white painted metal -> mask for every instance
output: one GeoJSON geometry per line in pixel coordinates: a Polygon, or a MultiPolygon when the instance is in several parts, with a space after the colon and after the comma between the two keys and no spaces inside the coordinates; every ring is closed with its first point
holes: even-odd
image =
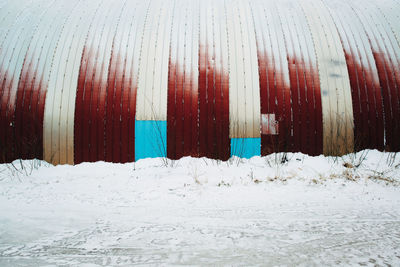
{"type": "MultiPolygon", "coordinates": [[[[176,46],[176,61],[172,61],[172,57],[170,63],[175,64],[177,80],[176,78],[177,85],[176,83],[176,88],[177,94],[180,89],[181,91],[180,93],[183,98],[182,86],[184,87],[183,81],[183,77],[185,69],[185,52],[184,48],[185,42],[184,33],[185,35],[186,21],[186,7],[185,3],[180,4],[180,8],[175,10],[175,16],[174,16],[176,24],[174,25],[175,29],[176,36],[175,37],[177,42],[175,46],[170,48],[172,49],[176,46]]],[[[182,111],[184,99],[177,99],[176,98],[176,102],[175,106],[179,106],[182,111]]],[[[176,120],[182,120],[182,117],[177,117],[176,120]]],[[[176,114],[179,115],[181,114],[176,114]]]]}
{"type": "MultiPolygon", "coordinates": [[[[379,10],[376,4],[371,2],[367,4],[363,5],[359,0],[356,0],[354,4],[360,9],[363,7],[365,11],[371,14],[374,13],[374,17],[376,17],[376,21],[380,31],[381,36],[387,47],[389,55],[391,63],[392,61],[394,74],[398,83],[400,83],[400,44],[396,38],[395,32],[393,32],[393,28],[389,22],[389,17],[384,13],[380,12],[376,12],[377,8],[379,10]]],[[[397,21],[397,25],[399,25],[400,21],[397,21]]]]}
{"type": "MultiPolygon", "coordinates": [[[[266,2],[262,1],[260,4],[262,8],[257,12],[256,10],[255,15],[262,23],[260,27],[263,28],[262,32],[264,43],[265,58],[267,56],[267,69],[273,69],[273,77],[268,77],[269,80],[274,80],[275,84],[275,88],[270,88],[270,90],[275,90],[275,106],[269,108],[278,112],[277,108],[279,104],[281,110],[284,104],[280,102],[284,101],[281,95],[291,95],[287,90],[290,90],[290,83],[288,67],[287,54],[282,26],[276,8],[270,8],[275,4],[272,2],[266,2]]],[[[279,114],[279,117],[276,118],[278,122],[281,121],[283,114],[279,114]]],[[[285,109],[291,109],[290,108],[285,105],[285,109]]],[[[290,110],[286,112],[290,114],[290,110]]]]}
{"type": "MultiPolygon", "coordinates": [[[[128,50],[127,57],[127,66],[126,73],[131,79],[131,85],[133,89],[137,90],[138,86],[140,62],[142,53],[143,42],[143,38],[145,29],[145,25],[150,7],[151,1],[141,1],[138,7],[137,16],[133,21],[131,27],[129,38],[127,50],[128,50]]],[[[134,96],[131,94],[130,100],[131,102],[134,96]]],[[[135,118],[129,123],[135,123],[135,118]]],[[[137,112],[137,105],[133,107],[137,112]]]]}
{"type": "MultiPolygon", "coordinates": [[[[8,76],[2,71],[0,81],[5,81],[6,88],[2,93],[2,109],[6,105],[12,110],[15,106],[16,95],[24,60],[41,76],[49,83],[46,99],[44,129],[44,159],[59,163],[73,163],[75,97],[83,46],[99,52],[89,60],[89,72],[96,68],[93,78],[100,81],[100,97],[105,97],[110,57],[112,49],[124,59],[123,65],[114,68],[123,68],[132,88],[138,87],[136,117],[140,120],[167,120],[168,64],[171,50],[171,59],[186,80],[191,80],[192,90],[197,91],[199,68],[198,48],[203,49],[205,45],[211,46],[213,53],[207,54],[207,60],[213,63],[216,73],[229,73],[230,96],[229,109],[231,137],[260,137],[260,103],[257,50],[262,58],[268,57],[268,69],[275,69],[274,76],[283,78],[283,90],[289,90],[289,80],[287,56],[307,60],[308,67],[318,65],[322,94],[324,138],[324,152],[328,154],[340,154],[353,150],[353,116],[349,80],[343,50],[338,31],[347,38],[344,49],[351,49],[356,52],[355,61],[373,74],[374,83],[379,87],[377,72],[370,46],[376,51],[383,52],[395,77],[400,80],[400,26],[398,10],[400,2],[395,0],[369,1],[356,0],[349,3],[343,0],[259,1],[224,0],[199,2],[194,0],[186,1],[106,1],[102,4],[98,1],[17,0],[13,1],[0,1],[0,66],[8,71],[8,76]],[[170,30],[173,19],[174,29],[170,30]]],[[[39,79],[35,79],[35,89],[39,87],[39,79]]]]}
{"type": "MultiPolygon", "coordinates": [[[[249,1],[251,12],[251,17],[253,21],[254,28],[255,34],[255,39],[257,47],[257,53],[258,59],[261,64],[265,64],[264,69],[262,67],[262,71],[267,73],[261,74],[266,76],[266,81],[263,82],[268,82],[268,78],[266,58],[267,54],[267,46],[265,36],[266,31],[262,30],[268,27],[265,22],[265,20],[261,13],[264,12],[262,7],[258,1],[249,1]]],[[[261,129],[263,125],[261,121],[261,129]]],[[[261,98],[260,100],[260,107],[261,105],[261,98]]]]}
{"type": "Polygon", "coordinates": [[[323,134],[324,154],[343,154],[347,152],[353,151],[354,142],[353,129],[353,113],[352,109],[350,85],[345,59],[339,36],[337,32],[333,21],[324,5],[318,0],[306,0],[301,2],[303,10],[306,15],[313,37],[318,63],[319,74],[321,86],[321,95],[323,115],[323,134]]]}
{"type": "MultiPolygon", "coordinates": [[[[397,106],[400,106],[400,96],[399,98],[400,90],[399,86],[400,82],[400,45],[397,41],[395,34],[393,33],[391,25],[388,23],[387,16],[381,12],[376,12],[377,6],[370,3],[364,4],[360,1],[356,0],[354,4],[359,10],[364,10],[365,14],[362,15],[371,14],[370,17],[372,21],[375,21],[375,24],[379,31],[380,35],[378,38],[385,47],[388,59],[392,68],[390,70],[393,74],[395,81],[395,88],[397,95],[393,95],[391,96],[394,101],[397,102],[397,106]]],[[[399,114],[400,108],[398,108],[393,111],[395,114],[399,114]]],[[[393,123],[398,123],[397,121],[393,123]]]]}
{"type": "Polygon", "coordinates": [[[171,1],[152,1],[150,4],[150,9],[147,14],[143,36],[139,69],[139,76],[137,96],[136,117],[137,120],[166,120],[167,114],[167,94],[168,86],[166,76],[168,72],[168,53],[162,53],[166,50],[166,46],[169,42],[169,36],[165,30],[163,32],[162,25],[166,29],[170,28],[170,15],[174,3],[171,1]]]}
{"type": "Polygon", "coordinates": [[[172,14],[174,10],[174,4],[170,1],[163,1],[163,5],[160,16],[160,21],[159,21],[157,38],[156,43],[156,48],[154,60],[154,76],[155,78],[153,82],[153,99],[152,103],[155,110],[155,119],[160,120],[167,120],[167,105],[168,83],[169,48],[171,24],[172,22],[172,14]]]}
{"type": "Polygon", "coordinates": [[[189,57],[191,57],[190,74],[191,85],[192,91],[192,101],[198,103],[198,88],[199,66],[199,44],[200,46],[199,35],[200,13],[198,6],[199,6],[198,1],[192,0],[190,4],[191,26],[188,31],[187,40],[188,40],[187,45],[187,51],[189,57]]]}
{"type": "MultiPolygon", "coordinates": [[[[21,7],[21,3],[9,3],[9,8],[1,18],[0,16],[0,81],[0,85],[2,89],[0,93],[1,100],[0,105],[1,110],[5,110],[8,103],[8,99],[9,95],[7,86],[11,77],[7,77],[7,73],[11,74],[8,68],[11,58],[15,52],[15,40],[14,38],[18,37],[20,28],[22,23],[27,19],[26,16],[27,15],[26,10],[30,7],[30,3],[27,3],[21,7]],[[10,37],[9,35],[11,31],[12,35],[10,37]]],[[[40,8],[33,8],[32,12],[39,12],[40,8]]]]}
{"type": "MultiPolygon", "coordinates": [[[[215,76],[219,75],[219,79],[221,79],[222,67],[221,43],[221,34],[219,25],[218,21],[223,20],[223,6],[220,5],[221,1],[215,1],[213,4],[213,19],[212,17],[213,29],[214,51],[214,74],[215,76]]],[[[216,89],[215,98],[216,96],[215,102],[217,102],[217,99],[221,97],[221,87],[217,87],[217,84],[215,84],[215,91],[216,89]]],[[[216,120],[217,120],[219,115],[216,114],[216,120]]],[[[218,77],[215,77],[215,83],[217,78],[218,77]]],[[[218,130],[218,125],[217,128],[218,130]]]]}
{"type": "MultiPolygon", "coordinates": [[[[221,73],[223,78],[224,79],[220,81],[229,85],[229,52],[228,39],[227,16],[224,1],[220,1],[216,2],[217,4],[218,10],[219,16],[218,14],[219,19],[218,20],[220,36],[220,48],[219,48],[221,52],[221,73]]],[[[229,95],[223,95],[224,99],[229,98],[229,95]]],[[[231,99],[228,99],[228,103],[229,101],[231,99]]]]}
{"type": "Polygon", "coordinates": [[[11,111],[15,109],[17,90],[21,72],[26,54],[29,48],[30,43],[34,35],[38,28],[38,24],[42,21],[48,19],[41,17],[48,11],[49,5],[45,8],[37,6],[29,10],[24,10],[23,14],[21,14],[21,21],[10,30],[14,34],[10,34],[4,44],[3,48],[0,52],[0,58],[2,58],[1,65],[8,73],[8,75],[1,77],[2,79],[4,91],[2,97],[2,101],[1,105],[2,109],[6,109],[7,106],[9,111],[11,111]],[[32,14],[36,15],[33,19],[32,14]]]}
{"type": "Polygon", "coordinates": [[[60,34],[65,24],[65,20],[72,10],[74,3],[73,1],[66,5],[60,2],[56,8],[52,9],[52,14],[47,15],[45,20],[40,23],[38,27],[39,31],[34,36],[31,42],[31,46],[26,57],[26,63],[30,62],[32,64],[32,68],[35,72],[36,77],[34,80],[35,82],[34,89],[41,87],[42,94],[46,93],[48,86],[49,75],[53,68],[52,60],[54,52],[57,46],[60,34]],[[40,85],[39,83],[41,76],[44,82],[40,85]]]}
{"type": "Polygon", "coordinates": [[[74,114],[69,111],[70,101],[75,107],[75,99],[78,76],[78,72],[73,70],[76,65],[79,72],[80,59],[82,55],[83,47],[83,43],[92,17],[88,13],[87,9],[95,9],[95,6],[91,6],[84,2],[79,2],[67,21],[64,29],[58,42],[58,45],[53,57],[52,70],[50,76],[46,99],[43,134],[44,136],[43,141],[44,159],[55,164],[73,164],[73,122],[74,114]],[[70,98],[73,94],[73,99],[70,98]]]}
{"type": "Polygon", "coordinates": [[[245,138],[260,137],[260,113],[258,68],[254,28],[250,14],[250,9],[247,3],[237,2],[225,2],[228,28],[229,64],[230,119],[230,138],[245,138]]]}
{"type": "Polygon", "coordinates": [[[396,38],[399,45],[400,45],[400,11],[399,13],[400,6],[400,2],[398,2],[391,0],[382,0],[378,2],[380,3],[379,4],[374,2],[376,7],[376,9],[380,10],[387,20],[391,27],[391,29],[396,38]]]}
{"type": "MultiPolygon", "coordinates": [[[[63,31],[61,38],[62,44],[57,50],[55,55],[58,59],[54,63],[55,70],[51,73],[48,90],[46,97],[44,124],[43,135],[44,133],[44,159],[55,164],[73,163],[73,149],[68,149],[71,144],[68,144],[67,136],[69,136],[70,130],[68,126],[68,121],[69,117],[68,108],[69,97],[70,90],[74,90],[76,95],[77,86],[70,88],[64,83],[69,83],[72,68],[71,63],[80,64],[80,60],[77,62],[72,59],[74,53],[80,53],[79,60],[82,55],[82,50],[78,51],[72,49],[76,49],[75,44],[77,36],[84,40],[84,34],[75,33],[74,31],[84,30],[90,25],[89,21],[90,16],[86,15],[84,22],[79,18],[85,14],[82,9],[81,12],[76,11],[71,17],[74,21],[69,22],[70,26],[63,31]],[[83,25],[78,25],[82,23],[83,25]]],[[[85,8],[79,5],[80,8],[85,8]]],[[[76,80],[79,78],[76,75],[76,80]]]]}
{"type": "MultiPolygon", "coordinates": [[[[3,2],[4,6],[0,10],[0,51],[2,50],[3,44],[10,32],[12,33],[12,28],[19,24],[21,17],[27,9],[31,8],[32,1],[27,1],[21,0],[19,1],[13,1],[3,2]]],[[[43,5],[42,1],[34,4],[37,5],[43,5]]]]}
{"type": "MultiPolygon", "coordinates": [[[[383,14],[379,12],[375,12],[377,8],[369,3],[364,3],[357,0],[351,4],[355,13],[362,23],[363,24],[368,36],[371,43],[372,49],[376,52],[382,53],[385,61],[388,62],[389,68],[390,69],[386,69],[387,72],[391,72],[395,78],[397,83],[400,81],[400,47],[392,31],[383,14]]],[[[392,110],[395,113],[400,111],[398,110],[392,110]]]]}
{"type": "MultiPolygon", "coordinates": [[[[354,57],[355,63],[360,65],[364,72],[368,73],[363,77],[367,82],[370,78],[375,89],[380,91],[380,87],[378,75],[374,58],[370,46],[368,38],[363,28],[363,26],[358,19],[356,19],[351,7],[346,2],[334,1],[324,1],[329,8],[338,30],[342,37],[347,39],[343,44],[344,48],[348,51],[352,51],[354,57]]],[[[367,93],[368,102],[371,109],[375,103],[378,101],[374,98],[370,99],[367,93]]],[[[373,93],[375,97],[375,92],[373,92],[373,93]]]]}
{"type": "MultiPolygon", "coordinates": [[[[199,74],[198,69],[198,47],[199,49],[198,37],[199,33],[198,32],[199,24],[198,20],[199,18],[197,1],[191,0],[187,8],[187,19],[186,17],[187,28],[185,32],[185,56],[186,60],[185,69],[185,84],[190,84],[190,88],[185,88],[185,94],[190,94],[192,98],[191,101],[197,103],[198,87],[197,89],[198,77],[199,74]]],[[[183,129],[186,131],[193,131],[193,129],[183,129]]],[[[193,119],[197,119],[197,116],[192,118],[193,119]]]]}
{"type": "MultiPolygon", "coordinates": [[[[316,54],[313,43],[313,39],[305,16],[299,3],[297,2],[292,5],[294,5],[294,9],[292,14],[295,22],[295,27],[297,31],[299,43],[299,48],[302,55],[302,59],[304,60],[304,67],[308,70],[314,72],[312,73],[317,73],[317,61],[316,54]]],[[[306,90],[313,90],[312,96],[314,99],[314,106],[317,100],[315,98],[315,91],[319,84],[313,84],[314,90],[308,85],[306,90]]],[[[308,101],[312,101],[309,98],[308,101]]],[[[317,109],[315,106],[313,108],[317,109]]]]}
{"type": "Polygon", "coordinates": [[[248,2],[240,2],[241,4],[240,10],[241,14],[241,18],[244,18],[243,25],[243,35],[245,55],[246,69],[245,77],[247,81],[246,89],[250,89],[246,93],[248,96],[248,100],[246,108],[246,119],[249,119],[248,131],[250,132],[245,137],[252,137],[252,138],[261,136],[260,123],[260,90],[258,70],[258,63],[256,42],[254,28],[253,20],[251,18],[251,11],[248,2]]]}

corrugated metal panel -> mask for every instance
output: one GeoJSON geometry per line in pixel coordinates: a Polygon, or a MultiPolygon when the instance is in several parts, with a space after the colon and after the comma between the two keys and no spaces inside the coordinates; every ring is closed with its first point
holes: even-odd
{"type": "Polygon", "coordinates": [[[229,127],[229,73],[229,54],[227,48],[228,44],[227,21],[226,11],[224,1],[217,1],[214,11],[215,15],[213,24],[214,26],[214,32],[215,66],[215,141],[215,150],[210,157],[226,160],[230,157],[230,149],[231,147],[229,135],[230,130],[229,127]]]}
{"type": "Polygon", "coordinates": [[[112,44],[112,35],[116,28],[117,22],[125,2],[122,1],[111,5],[107,2],[103,5],[99,7],[99,10],[94,19],[89,31],[83,51],[80,72],[78,80],[78,85],[76,101],[74,133],[75,139],[75,162],[105,160],[104,139],[104,123],[106,92],[109,62],[110,61],[112,44]]]}
{"type": "Polygon", "coordinates": [[[42,158],[43,143],[41,139],[43,132],[43,126],[45,103],[46,95],[49,82],[49,77],[51,72],[55,67],[53,63],[54,53],[58,46],[60,36],[66,24],[68,18],[76,7],[76,2],[63,3],[61,2],[56,6],[52,7],[52,15],[48,14],[41,22],[38,26],[38,30],[33,37],[25,57],[18,88],[17,101],[17,108],[15,126],[16,140],[25,140],[37,143],[37,147],[32,147],[30,151],[27,147],[21,148],[19,153],[25,158],[30,157],[35,157],[42,158]]]}
{"type": "Polygon", "coordinates": [[[261,73],[259,76],[260,88],[261,114],[274,114],[279,128],[279,135],[262,136],[261,149],[263,155],[276,151],[290,151],[292,146],[291,115],[290,83],[287,56],[282,26],[280,22],[279,14],[277,13],[275,4],[271,2],[260,1],[257,5],[253,4],[253,12],[254,20],[260,22],[256,28],[258,52],[258,60],[261,73]]]}
{"type": "Polygon", "coordinates": [[[172,25],[169,65],[168,97],[167,133],[167,154],[169,158],[177,159],[183,156],[193,155],[194,156],[198,155],[198,135],[199,131],[198,122],[198,92],[197,79],[199,74],[198,69],[198,50],[199,20],[198,3],[195,1],[186,1],[179,4],[180,9],[175,10],[172,25]]]}
{"type": "Polygon", "coordinates": [[[163,156],[166,152],[171,159],[188,155],[227,159],[232,154],[246,157],[278,151],[300,151],[310,154],[341,154],[355,149],[374,148],[399,151],[400,83],[399,1],[389,0],[378,1],[272,0],[241,1],[237,0],[200,1],[162,0],[150,1],[91,1],[17,0],[0,2],[0,151],[3,162],[17,158],[42,157],[54,163],[75,163],[99,160],[125,162],[149,156],[163,156]]]}
{"type": "Polygon", "coordinates": [[[256,47],[253,24],[249,12],[249,8],[247,4],[240,2],[231,1],[226,3],[226,7],[228,31],[229,59],[229,68],[230,78],[229,82],[230,100],[230,138],[243,138],[260,137],[260,109],[258,76],[258,69],[256,53],[256,47]]]}
{"type": "MultiPolygon", "coordinates": [[[[146,12],[149,8],[150,2],[146,1],[141,1],[137,3],[136,10],[136,15],[131,22],[130,29],[128,36],[128,43],[126,46],[126,55],[125,62],[126,68],[123,75],[124,79],[123,85],[121,115],[122,116],[120,120],[121,124],[121,159],[127,158],[127,161],[131,161],[135,160],[135,155],[136,151],[135,147],[136,139],[135,141],[136,109],[136,103],[138,79],[139,67],[144,28],[147,13],[146,12]],[[126,148],[122,145],[126,138],[128,139],[126,148]],[[127,149],[127,155],[123,155],[125,149],[127,149]]],[[[114,135],[114,138],[117,142],[119,137],[114,135]]]]}
{"type": "Polygon", "coordinates": [[[133,161],[135,156],[134,147],[135,143],[134,138],[135,114],[136,101],[137,75],[138,67],[134,68],[135,74],[132,73],[132,66],[135,48],[135,40],[140,39],[138,33],[143,31],[143,27],[138,27],[140,25],[139,21],[144,20],[145,11],[148,5],[146,2],[136,2],[128,1],[125,6],[119,20],[117,29],[113,37],[112,53],[109,65],[109,69],[107,85],[107,90],[105,122],[105,139],[106,161],[115,162],[126,162],[133,161]],[[136,29],[141,28],[141,30],[136,29]]]}
{"type": "MultiPolygon", "coordinates": [[[[28,9],[31,8],[32,1],[27,1],[21,0],[19,1],[6,1],[2,2],[2,5],[0,11],[0,50],[3,46],[3,44],[6,40],[6,38],[10,33],[12,29],[13,25],[20,23],[19,19],[20,19],[22,14],[28,9]]],[[[44,4],[41,2],[35,4],[39,5],[44,4]]]]}
{"type": "Polygon", "coordinates": [[[170,42],[169,30],[171,26],[171,14],[174,4],[172,1],[151,1],[146,20],[145,28],[143,36],[139,69],[139,76],[137,97],[136,120],[158,120],[167,121],[167,95],[168,89],[167,85],[168,63],[169,57],[167,48],[170,42]]]}
{"type": "Polygon", "coordinates": [[[76,5],[70,16],[65,23],[52,60],[46,97],[46,103],[44,112],[43,137],[44,159],[50,162],[57,163],[66,163],[73,164],[73,117],[68,116],[71,114],[68,108],[70,101],[75,103],[75,97],[71,100],[69,96],[71,94],[75,95],[76,90],[76,82],[78,75],[77,71],[73,74],[72,68],[78,69],[80,60],[74,60],[73,55],[74,52],[79,54],[79,59],[83,48],[83,44],[78,48],[77,42],[83,43],[85,33],[78,34],[83,31],[89,23],[82,23],[82,17],[88,19],[87,10],[89,7],[80,2],[75,1],[76,5]],[[72,80],[75,84],[69,87],[71,76],[76,77],[72,80]],[[86,14],[87,16],[81,16],[86,14]]]}
{"type": "Polygon", "coordinates": [[[297,2],[293,4],[288,15],[293,18],[293,24],[291,24],[296,34],[296,39],[293,43],[297,50],[297,54],[295,57],[295,62],[297,69],[297,82],[300,92],[299,105],[302,106],[300,112],[302,121],[300,129],[301,133],[301,138],[300,151],[312,155],[318,155],[322,153],[323,146],[322,135],[322,113],[321,98],[320,83],[318,75],[318,71],[317,60],[311,33],[308,26],[306,17],[302,11],[300,4],[297,2]],[[298,47],[295,46],[298,41],[298,47]]]}
{"type": "Polygon", "coordinates": [[[166,133],[167,107],[168,79],[168,65],[171,23],[174,5],[174,1],[150,1],[145,21],[140,54],[139,63],[136,115],[136,121],[135,132],[138,136],[135,135],[135,145],[141,148],[135,151],[136,159],[153,155],[161,156],[166,155],[166,142],[164,132],[166,133]],[[159,139],[152,139],[152,142],[142,143],[140,136],[157,136],[159,139]],[[143,120],[153,120],[158,123],[152,123],[153,128],[148,127],[148,124],[138,123],[143,120]],[[163,143],[163,147],[159,149],[159,153],[154,154],[154,147],[158,146],[163,143]]]}
{"type": "MultiPolygon", "coordinates": [[[[18,15],[16,22],[11,25],[9,33],[2,44],[2,48],[0,52],[1,92],[0,121],[0,141],[2,150],[2,155],[5,161],[10,161],[21,156],[18,150],[22,146],[24,141],[15,139],[15,116],[18,86],[22,69],[25,61],[24,60],[34,34],[38,31],[40,22],[44,20],[49,19],[46,14],[53,2],[45,2],[43,5],[39,4],[24,8],[22,12],[18,15]]],[[[35,147],[38,143],[30,143],[31,140],[27,140],[26,148],[31,147],[35,147]]],[[[40,119],[36,123],[41,124],[40,119]]]]}
{"type": "MultiPolygon", "coordinates": [[[[230,138],[260,138],[260,98],[257,57],[257,52],[253,22],[249,5],[247,2],[233,1],[231,2],[226,2],[226,8],[228,32],[229,60],[229,90],[230,106],[229,110],[230,116],[230,138]]],[[[242,142],[234,142],[231,148],[231,154],[236,155],[243,152],[244,148],[233,146],[242,142]]]]}
{"type": "Polygon", "coordinates": [[[227,83],[229,75],[226,70],[227,54],[222,52],[221,47],[227,47],[225,22],[226,18],[224,3],[221,1],[208,1],[200,4],[199,62],[199,78],[198,82],[199,98],[199,156],[204,156],[212,158],[227,159],[229,158],[229,110],[229,86],[227,83]]]}
{"type": "Polygon", "coordinates": [[[326,8],[320,0],[305,0],[299,3],[301,3],[307,18],[313,38],[316,51],[322,94],[323,128],[324,154],[338,155],[353,151],[354,142],[353,127],[353,113],[351,99],[351,91],[344,53],[342,47],[335,25],[326,8]]]}
{"type": "Polygon", "coordinates": [[[184,102],[183,95],[184,70],[183,70],[185,62],[184,52],[185,42],[184,33],[186,29],[187,21],[186,23],[187,15],[187,6],[180,4],[181,9],[174,9],[173,18],[171,29],[169,63],[168,92],[168,100],[167,121],[168,125],[167,150],[167,155],[171,158],[180,158],[183,153],[184,142],[183,137],[183,106],[184,102]]]}
{"type": "Polygon", "coordinates": [[[330,8],[332,17],[335,21],[338,32],[340,36],[346,58],[352,93],[354,120],[355,125],[354,134],[355,149],[359,150],[367,148],[376,148],[382,150],[384,142],[383,109],[378,74],[373,56],[368,40],[368,36],[366,35],[362,25],[358,19],[354,19],[354,14],[350,6],[345,3],[337,1],[325,1],[330,8]]]}
{"type": "Polygon", "coordinates": [[[379,1],[379,4],[375,3],[376,8],[381,11],[390,25],[393,32],[396,38],[398,43],[400,44],[400,11],[399,13],[400,6],[400,2],[391,0],[381,0],[383,1],[379,1]]]}
{"type": "Polygon", "coordinates": [[[385,149],[393,151],[400,149],[400,142],[398,135],[400,128],[398,121],[400,120],[400,114],[399,91],[400,84],[399,55],[399,46],[392,33],[382,14],[378,13],[375,8],[367,3],[356,2],[352,4],[355,16],[359,18],[367,34],[375,60],[381,86],[382,90],[385,124],[385,149]]]}

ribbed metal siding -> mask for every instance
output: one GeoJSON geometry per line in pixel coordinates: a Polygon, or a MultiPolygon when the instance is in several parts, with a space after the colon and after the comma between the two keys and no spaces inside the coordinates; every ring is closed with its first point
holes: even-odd
{"type": "Polygon", "coordinates": [[[337,155],[366,148],[400,151],[400,43],[399,2],[394,0],[374,1],[315,0],[251,1],[222,0],[212,1],[153,0],[141,1],[86,1],[19,0],[0,2],[0,143],[1,161],[8,161],[18,158],[43,158],[54,163],[75,163],[100,160],[116,162],[127,162],[146,157],[167,156],[174,159],[189,155],[225,159],[233,155],[248,157],[279,151],[299,151],[313,155],[324,154],[337,155]]]}

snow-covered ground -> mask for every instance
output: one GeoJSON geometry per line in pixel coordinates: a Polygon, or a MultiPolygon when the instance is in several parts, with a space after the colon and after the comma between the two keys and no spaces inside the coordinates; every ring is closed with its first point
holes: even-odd
{"type": "Polygon", "coordinates": [[[263,265],[303,266],[322,265],[400,265],[400,156],[374,151],[364,151],[342,158],[310,157],[300,154],[287,154],[288,162],[281,164],[284,154],[275,154],[268,157],[255,157],[249,160],[231,159],[228,163],[206,159],[184,158],[178,161],[166,161],[162,158],[141,160],[136,163],[114,164],[101,162],[80,164],[76,166],[50,166],[42,161],[23,161],[24,170],[18,162],[0,165],[0,266],[121,266],[144,265],[232,265],[236,266],[263,265]]]}

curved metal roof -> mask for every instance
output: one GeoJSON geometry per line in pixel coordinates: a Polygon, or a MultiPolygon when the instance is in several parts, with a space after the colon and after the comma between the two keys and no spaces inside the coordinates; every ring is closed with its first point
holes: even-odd
{"type": "Polygon", "coordinates": [[[313,155],[323,154],[336,155],[366,148],[394,151],[400,151],[400,2],[396,0],[279,0],[207,0],[203,1],[187,0],[96,1],[80,0],[1,0],[0,6],[0,154],[4,162],[19,158],[41,158],[54,163],[75,163],[100,160],[126,162],[146,157],[165,156],[177,158],[187,155],[226,159],[233,155],[244,156],[263,155],[276,151],[299,151],[313,155]]]}

